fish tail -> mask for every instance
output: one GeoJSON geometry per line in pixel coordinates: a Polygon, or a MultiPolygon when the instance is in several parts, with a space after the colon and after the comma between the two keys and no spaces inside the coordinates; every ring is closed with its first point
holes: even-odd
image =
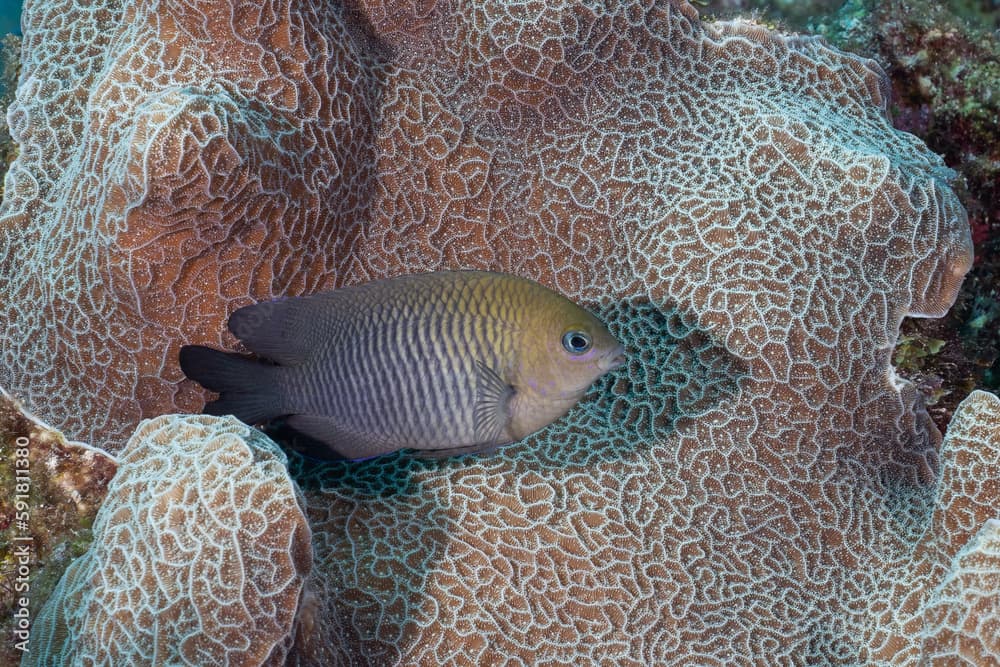
{"type": "Polygon", "coordinates": [[[214,415],[233,415],[242,421],[251,424],[262,422],[284,414],[280,392],[276,379],[280,368],[239,354],[226,352],[198,345],[188,345],[181,348],[179,358],[181,368],[186,375],[208,389],[220,394],[218,399],[205,405],[204,413],[214,415]]]}

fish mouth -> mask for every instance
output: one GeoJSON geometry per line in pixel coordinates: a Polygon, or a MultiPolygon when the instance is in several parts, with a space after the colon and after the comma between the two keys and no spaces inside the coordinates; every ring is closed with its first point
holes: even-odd
{"type": "Polygon", "coordinates": [[[622,366],[625,362],[625,354],[624,347],[621,344],[598,360],[598,367],[604,372],[608,372],[622,366]]]}

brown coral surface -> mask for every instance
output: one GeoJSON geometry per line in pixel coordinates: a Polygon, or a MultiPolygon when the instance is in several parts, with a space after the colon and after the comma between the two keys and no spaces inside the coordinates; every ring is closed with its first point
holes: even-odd
{"type": "Polygon", "coordinates": [[[934,514],[912,561],[888,564],[884,582],[892,589],[892,597],[905,603],[882,608],[875,618],[873,650],[866,662],[876,664],[964,665],[981,666],[1000,664],[1000,508],[996,500],[1000,495],[1000,397],[976,390],[959,405],[941,451],[942,475],[934,505],[934,514]]]}
{"type": "Polygon", "coordinates": [[[304,580],[311,562],[310,532],[300,507],[297,490],[288,475],[285,458],[277,446],[258,431],[231,418],[174,415],[144,422],[121,453],[118,470],[94,524],[94,541],[87,553],[72,563],[32,626],[30,648],[21,665],[69,665],[92,664],[135,665],[284,665],[304,580]]]}
{"type": "Polygon", "coordinates": [[[897,369],[926,395],[933,421],[943,430],[959,402],[975,388],[1000,389],[1000,121],[1000,43],[995,32],[1000,26],[1000,3],[989,0],[850,0],[846,2],[767,0],[705,0],[709,17],[764,10],[763,17],[785,28],[821,33],[840,48],[873,58],[883,65],[892,82],[891,114],[896,127],[916,134],[958,172],[963,186],[957,192],[969,215],[975,249],[975,265],[966,279],[954,307],[945,318],[906,320],[895,356],[897,369]]]}
{"type": "MultiPolygon", "coordinates": [[[[304,603],[294,653],[303,663],[458,664],[561,661],[570,664],[856,664],[864,655],[905,653],[893,615],[909,593],[891,585],[919,550],[942,576],[969,534],[937,532],[933,551],[921,546],[936,505],[939,437],[912,386],[897,377],[888,363],[902,317],[943,315],[971,263],[968,223],[949,186],[952,173],[914,137],[894,130],[886,118],[886,80],[872,62],[836,51],[813,39],[781,37],[742,23],[702,26],[690,4],[673,0],[615,5],[493,2],[457,3],[228,3],[36,4],[25,15],[25,75],[12,116],[12,133],[24,148],[10,175],[0,247],[8,333],[2,341],[0,375],[33,402],[58,386],[46,411],[74,435],[100,434],[120,443],[141,415],[200,406],[201,396],[180,379],[173,357],[180,343],[232,344],[223,334],[225,316],[243,302],[436,267],[506,270],[538,280],[597,310],[628,349],[630,363],[599,384],[569,417],[500,456],[426,464],[397,456],[355,466],[298,464],[314,532],[316,594],[304,603]]],[[[922,580],[916,603],[941,578],[922,580]]]]}
{"type": "MultiPolygon", "coordinates": [[[[940,554],[930,553],[909,569],[914,574],[911,589],[925,590],[928,584],[937,587],[924,605],[922,620],[924,641],[920,655],[926,665],[1000,665],[1000,509],[996,500],[1000,495],[1000,397],[976,390],[962,402],[949,429],[942,451],[944,473],[931,530],[933,547],[951,555],[954,544],[966,543],[953,558],[948,574],[942,579],[937,578],[940,554]]],[[[918,654],[912,641],[909,659],[914,660],[918,654]]],[[[907,577],[902,576],[896,586],[904,587],[907,577]]]]}

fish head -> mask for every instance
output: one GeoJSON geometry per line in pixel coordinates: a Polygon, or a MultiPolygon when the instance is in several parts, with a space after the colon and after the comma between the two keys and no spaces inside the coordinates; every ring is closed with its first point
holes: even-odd
{"type": "Polygon", "coordinates": [[[531,394],[536,400],[567,404],[565,411],[578,401],[595,380],[622,365],[625,360],[624,349],[598,318],[570,301],[560,298],[539,311],[522,333],[522,338],[517,348],[519,389],[531,394]]]}
{"type": "Polygon", "coordinates": [[[515,390],[510,409],[509,435],[514,439],[520,439],[562,417],[578,402],[595,380],[622,365],[625,361],[624,348],[611,334],[600,320],[570,301],[563,299],[536,313],[528,322],[516,347],[516,362],[511,384],[515,390]]]}

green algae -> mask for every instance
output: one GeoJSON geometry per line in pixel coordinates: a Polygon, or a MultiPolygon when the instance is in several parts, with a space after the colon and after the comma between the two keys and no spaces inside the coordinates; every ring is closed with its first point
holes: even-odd
{"type": "Polygon", "coordinates": [[[918,333],[911,335],[902,335],[897,343],[893,360],[895,367],[899,370],[919,370],[923,365],[925,359],[939,353],[946,345],[946,341],[925,336],[918,333]]]}

